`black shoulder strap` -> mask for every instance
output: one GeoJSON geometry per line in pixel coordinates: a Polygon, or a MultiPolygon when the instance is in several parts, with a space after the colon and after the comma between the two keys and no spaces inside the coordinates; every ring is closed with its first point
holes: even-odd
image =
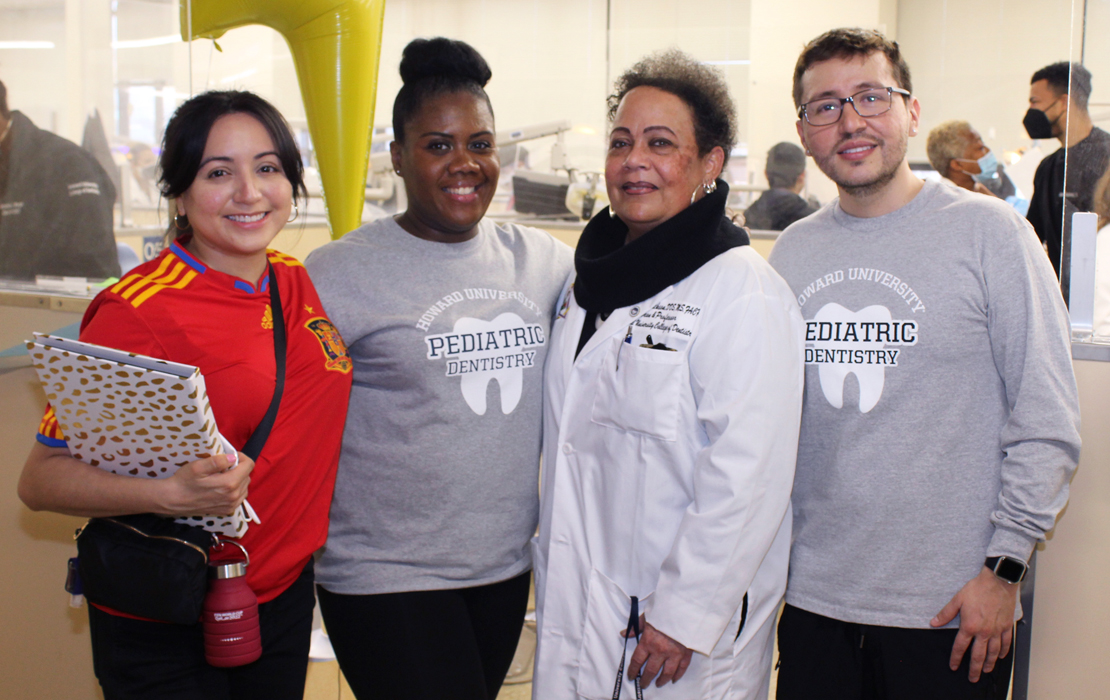
{"type": "Polygon", "coordinates": [[[274,344],[276,377],[274,393],[268,409],[263,419],[241,451],[253,460],[257,460],[268,438],[278,412],[284,388],[286,357],[286,331],[282,306],[276,276],[272,265],[268,265],[268,277],[274,344]]]}

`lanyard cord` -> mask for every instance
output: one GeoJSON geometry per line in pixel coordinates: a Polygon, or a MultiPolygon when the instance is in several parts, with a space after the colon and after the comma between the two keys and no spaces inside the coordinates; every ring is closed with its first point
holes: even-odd
{"type": "MultiPolygon", "coordinates": [[[[638,597],[631,596],[631,609],[624,642],[624,647],[616,678],[612,700],[619,700],[620,698],[623,681],[625,665],[625,658],[627,654],[627,646],[629,637],[634,636],[639,643],[641,632],[638,605],[638,597]]],[[[634,682],[636,700],[643,700],[642,690],[640,682],[640,674],[636,675],[634,682]]]]}

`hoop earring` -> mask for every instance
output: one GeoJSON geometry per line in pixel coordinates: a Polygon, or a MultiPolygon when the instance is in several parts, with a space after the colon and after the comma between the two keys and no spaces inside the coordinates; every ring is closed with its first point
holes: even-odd
{"type": "MultiPolygon", "coordinates": [[[[716,191],[717,186],[715,180],[709,183],[702,183],[700,189],[707,195],[711,194],[716,191]]],[[[690,201],[690,205],[693,205],[697,200],[697,193],[699,188],[695,188],[691,195],[690,201]]]]}
{"type": "Polygon", "coordinates": [[[181,231],[185,231],[189,230],[190,226],[189,221],[188,223],[187,215],[178,214],[175,215],[173,220],[174,226],[177,230],[181,231]],[[181,223],[184,222],[184,225],[181,223]]]}
{"type": "Polygon", "coordinates": [[[292,218],[288,219],[286,223],[292,223],[298,218],[299,214],[299,208],[297,204],[294,204],[293,210],[293,214],[292,218]]]}

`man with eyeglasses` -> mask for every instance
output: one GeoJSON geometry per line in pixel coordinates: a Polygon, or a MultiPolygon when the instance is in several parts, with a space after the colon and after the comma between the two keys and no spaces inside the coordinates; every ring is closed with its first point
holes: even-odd
{"type": "Polygon", "coordinates": [[[920,108],[898,46],[875,31],[839,28],[807,44],[793,73],[800,142],[837,186],[840,198],[784,231],[770,260],[794,290],[807,323],[805,397],[793,498],[794,530],[786,604],[779,625],[778,699],[921,699],[1006,698],[1013,655],[1009,654],[1019,586],[1034,546],[1046,536],[1063,504],[1079,452],[1077,392],[1071,366],[1066,313],[1050,266],[1029,224],[1002,201],[915,177],[907,164],[907,141],[918,132],[920,108]]]}

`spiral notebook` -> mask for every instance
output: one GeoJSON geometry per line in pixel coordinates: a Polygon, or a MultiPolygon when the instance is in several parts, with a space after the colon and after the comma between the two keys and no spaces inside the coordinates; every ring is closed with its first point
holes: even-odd
{"type": "MultiPolygon", "coordinates": [[[[197,367],[34,332],[34,340],[26,342],[33,364],[64,434],[72,457],[109,472],[134,477],[159,479],[171,477],[182,465],[220,453],[237,455],[234,448],[219,432],[208,400],[203,376],[197,367]]],[[[199,515],[176,519],[228,537],[239,537],[246,532],[249,520],[260,521],[246,502],[231,516],[199,515]]]]}

